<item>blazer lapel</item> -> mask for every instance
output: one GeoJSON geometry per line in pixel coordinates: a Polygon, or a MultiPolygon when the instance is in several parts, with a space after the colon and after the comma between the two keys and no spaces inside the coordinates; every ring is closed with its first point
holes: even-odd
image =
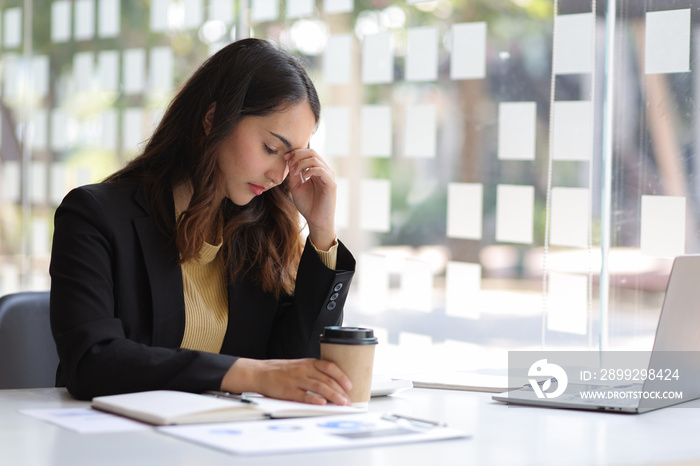
{"type": "MultiPolygon", "coordinates": [[[[158,229],[150,215],[147,201],[143,189],[139,188],[136,193],[136,199],[147,215],[133,220],[134,225],[140,242],[150,283],[152,301],[153,323],[152,345],[157,346],[178,348],[181,344],[185,326],[185,309],[181,268],[178,264],[179,255],[177,250],[168,238],[158,229]]],[[[174,206],[171,210],[174,217],[174,206]]]]}

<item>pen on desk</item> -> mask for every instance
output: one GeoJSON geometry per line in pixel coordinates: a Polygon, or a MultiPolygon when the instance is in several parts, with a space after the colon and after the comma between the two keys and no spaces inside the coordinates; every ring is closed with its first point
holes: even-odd
{"type": "Polygon", "coordinates": [[[206,395],[213,396],[219,398],[223,398],[232,399],[248,404],[256,404],[255,401],[248,397],[243,394],[237,394],[228,392],[211,390],[203,393],[206,395]]]}
{"type": "Polygon", "coordinates": [[[387,413],[382,416],[382,419],[394,422],[406,422],[414,426],[421,427],[426,427],[430,428],[437,427],[446,427],[445,423],[422,419],[393,413],[387,413]]]}

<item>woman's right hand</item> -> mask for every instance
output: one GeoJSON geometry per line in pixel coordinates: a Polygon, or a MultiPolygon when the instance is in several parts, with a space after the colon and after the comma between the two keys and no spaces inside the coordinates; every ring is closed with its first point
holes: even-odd
{"type": "Polygon", "coordinates": [[[239,358],[231,367],[223,378],[221,385],[221,390],[235,393],[250,392],[258,393],[275,398],[322,405],[329,402],[341,405],[350,405],[350,400],[347,392],[351,389],[352,385],[346,374],[333,362],[311,358],[301,359],[284,359],[262,360],[239,358]]]}

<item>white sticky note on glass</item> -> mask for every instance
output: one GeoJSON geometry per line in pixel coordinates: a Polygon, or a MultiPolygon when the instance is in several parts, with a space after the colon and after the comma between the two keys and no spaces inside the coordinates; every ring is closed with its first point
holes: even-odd
{"type": "Polygon", "coordinates": [[[447,195],[447,237],[452,238],[469,239],[478,240],[482,238],[483,198],[483,188],[482,184],[470,183],[449,183],[447,195]]]}
{"type": "Polygon", "coordinates": [[[691,28],[691,9],[685,9],[675,10],[659,11],[646,13],[646,31],[644,48],[645,54],[645,74],[689,72],[691,28]]]}
{"type": "Polygon", "coordinates": [[[119,92],[119,52],[115,50],[105,50],[98,53],[97,62],[98,85],[100,90],[111,92],[119,92]]]}
{"type": "Polygon", "coordinates": [[[315,4],[314,0],[286,0],[286,15],[287,19],[310,17],[313,13],[315,4]]]}
{"type": "Polygon", "coordinates": [[[20,276],[19,267],[14,264],[6,263],[0,266],[0,290],[1,295],[13,293],[20,291],[20,276]]]}
{"type": "Polygon", "coordinates": [[[685,253],[686,213],[686,197],[668,196],[643,195],[641,201],[641,212],[640,245],[642,255],[657,257],[674,257],[685,253]]]}
{"type": "Polygon", "coordinates": [[[431,158],[435,157],[437,137],[437,127],[436,110],[434,105],[418,105],[406,107],[405,125],[404,132],[404,154],[409,157],[422,157],[431,158]]]}
{"type": "Polygon", "coordinates": [[[350,151],[350,112],[348,107],[339,106],[337,107],[327,107],[324,111],[325,131],[325,155],[332,156],[347,156],[350,151]]]}
{"type": "Polygon", "coordinates": [[[68,172],[65,163],[61,162],[55,162],[50,165],[49,180],[50,185],[49,194],[49,200],[52,206],[58,206],[68,191],[68,172]]]}
{"type": "Polygon", "coordinates": [[[41,98],[47,95],[49,86],[49,57],[46,55],[37,55],[32,58],[32,90],[35,96],[41,98]]]}
{"type": "Polygon", "coordinates": [[[352,12],[354,8],[354,0],[323,0],[323,6],[325,14],[332,14],[339,13],[352,12]]]}
{"type": "Polygon", "coordinates": [[[254,22],[275,21],[279,18],[279,0],[252,0],[251,17],[254,22]]]}
{"type": "Polygon", "coordinates": [[[536,122],[536,102],[504,102],[499,104],[498,141],[498,158],[502,160],[535,160],[536,122]]]}
{"type": "Polygon", "coordinates": [[[151,0],[150,5],[150,28],[152,32],[166,32],[169,28],[169,18],[170,0],[151,0]]]}
{"type": "Polygon", "coordinates": [[[91,166],[81,165],[76,166],[74,171],[75,175],[76,186],[81,186],[93,183],[93,175],[91,166]]]}
{"type": "Polygon", "coordinates": [[[553,272],[549,274],[548,281],[547,324],[547,330],[583,335],[587,334],[588,294],[588,277],[584,275],[565,274],[553,272]]]}
{"type": "Polygon", "coordinates": [[[85,145],[91,147],[97,147],[100,145],[101,125],[101,117],[99,113],[97,114],[93,114],[79,121],[79,140],[81,145],[85,145]]]}
{"type": "Polygon", "coordinates": [[[66,129],[68,125],[68,120],[67,116],[63,110],[59,108],[51,109],[51,128],[50,132],[51,136],[51,149],[55,151],[62,151],[67,149],[69,145],[69,138],[66,129]]]}
{"type": "Polygon", "coordinates": [[[123,91],[127,94],[137,94],[143,92],[145,84],[146,53],[144,49],[139,48],[137,49],[128,49],[124,51],[123,60],[123,91]]]}
{"type": "Polygon", "coordinates": [[[90,40],[94,38],[95,30],[95,4],[94,0],[76,0],[74,9],[75,17],[74,28],[75,26],[74,36],[76,40],[90,40]]]}
{"type": "Polygon", "coordinates": [[[69,41],[71,34],[71,4],[69,1],[59,0],[52,3],[51,8],[51,41],[55,43],[63,43],[69,41]]]}
{"type": "Polygon", "coordinates": [[[21,177],[21,170],[19,161],[11,160],[4,160],[0,167],[2,170],[2,186],[0,186],[0,192],[2,195],[2,201],[10,203],[18,203],[20,200],[21,187],[20,183],[21,177]]]}
{"type": "Polygon", "coordinates": [[[2,55],[2,67],[0,67],[0,73],[2,73],[2,77],[3,97],[5,99],[19,96],[19,84],[24,78],[20,65],[20,58],[18,54],[12,53],[6,53],[2,55]]]}
{"type": "Polygon", "coordinates": [[[150,128],[148,132],[151,133],[155,130],[162,120],[164,116],[167,109],[165,106],[160,108],[154,108],[148,112],[149,118],[149,128],[150,128]]]}
{"type": "Polygon", "coordinates": [[[173,74],[174,61],[172,48],[168,47],[154,47],[150,52],[150,85],[151,89],[162,91],[172,90],[174,81],[173,74]]]}
{"type": "Polygon", "coordinates": [[[407,45],[405,79],[408,81],[433,81],[437,79],[438,75],[438,35],[437,28],[433,27],[421,27],[407,29],[407,45]]]}
{"type": "Polygon", "coordinates": [[[183,27],[186,29],[197,29],[202,25],[204,18],[204,8],[202,0],[184,0],[184,10],[183,27]]]}
{"type": "Polygon", "coordinates": [[[375,34],[369,34],[364,36],[363,44],[362,65],[362,82],[366,84],[372,84],[389,83],[393,81],[394,77],[393,69],[394,63],[392,45],[392,37],[391,32],[383,32],[375,34]]]}
{"type": "Polygon", "coordinates": [[[9,49],[18,48],[22,42],[22,8],[9,8],[4,11],[3,38],[3,45],[5,49],[9,49]]]}
{"type": "Polygon", "coordinates": [[[390,157],[392,153],[392,142],[393,138],[392,123],[392,110],[391,106],[375,105],[362,106],[361,115],[361,153],[363,156],[376,157],[390,157]]]}
{"type": "Polygon", "coordinates": [[[590,160],[592,148],[592,110],[590,101],[558,101],[554,103],[553,146],[553,160],[568,161],[586,161],[590,160]]]}
{"type": "Polygon", "coordinates": [[[452,26],[451,62],[450,75],[451,79],[477,79],[484,78],[486,74],[486,46],[487,26],[485,22],[475,22],[473,23],[466,23],[456,24],[452,26]]]}
{"type": "Polygon", "coordinates": [[[388,259],[384,256],[376,254],[366,253],[362,253],[359,258],[358,263],[358,292],[361,308],[363,313],[376,314],[386,310],[388,306],[389,284],[388,259]]]}
{"type": "Polygon", "coordinates": [[[99,144],[101,148],[108,150],[115,151],[117,150],[118,135],[118,127],[119,121],[117,109],[108,109],[101,113],[100,124],[100,135],[99,144]]]}
{"type": "Polygon", "coordinates": [[[31,290],[38,290],[36,291],[46,290],[50,288],[50,276],[44,271],[32,271],[29,275],[29,286],[31,290]]]}
{"type": "Polygon", "coordinates": [[[339,177],[336,180],[337,191],[336,189],[336,201],[335,220],[336,228],[343,230],[349,227],[350,223],[350,206],[351,202],[350,191],[350,179],[339,177]]]}
{"type": "Polygon", "coordinates": [[[360,201],[359,206],[360,228],[363,230],[377,232],[390,232],[390,225],[391,185],[389,180],[377,179],[362,179],[360,186],[360,201]]]}
{"type": "MultiPolygon", "coordinates": [[[[312,135],[309,141],[309,147],[324,155],[328,155],[324,152],[325,150],[326,138],[326,125],[325,116],[322,115],[320,122],[319,120],[318,126],[312,135]]],[[[325,106],[322,110],[322,112],[325,112],[325,106]]]]}
{"type": "Polygon", "coordinates": [[[108,38],[117,37],[120,32],[121,4],[121,0],[99,0],[98,5],[98,36],[101,38],[108,38]]]}
{"type": "Polygon", "coordinates": [[[45,218],[36,217],[32,219],[32,254],[36,256],[45,256],[49,254],[50,249],[49,245],[51,241],[51,237],[49,223],[45,218]]]}
{"type": "Polygon", "coordinates": [[[33,161],[30,163],[29,190],[29,197],[31,202],[35,204],[44,204],[47,200],[47,193],[48,167],[46,162],[40,161],[33,161]]]}
{"type": "Polygon", "coordinates": [[[588,247],[589,241],[589,220],[591,215],[589,205],[589,190],[584,188],[553,187],[551,194],[551,221],[550,244],[560,246],[578,247],[583,248],[588,247]]]}
{"type": "Polygon", "coordinates": [[[32,149],[41,151],[48,149],[48,112],[44,109],[37,109],[32,113],[29,127],[30,141],[30,146],[32,149]]]}
{"type": "Polygon", "coordinates": [[[448,261],[446,268],[445,279],[445,313],[449,316],[476,319],[480,318],[480,311],[477,298],[481,289],[481,264],[452,261],[448,261]]]}
{"type": "Polygon", "coordinates": [[[93,78],[95,74],[95,64],[94,62],[95,58],[93,52],[79,52],[74,55],[73,64],[73,75],[76,91],[81,92],[89,91],[92,87],[93,83],[93,78]]]}
{"type": "Polygon", "coordinates": [[[351,81],[352,45],[352,36],[348,34],[334,35],[329,38],[326,45],[323,57],[323,76],[326,84],[347,84],[351,81]]]}
{"type": "Polygon", "coordinates": [[[401,269],[401,275],[400,296],[401,308],[405,310],[429,313],[433,311],[433,274],[431,264],[425,261],[407,259],[403,261],[401,269]]]}
{"type": "Polygon", "coordinates": [[[144,119],[143,110],[139,108],[128,108],[124,110],[122,117],[122,146],[124,150],[131,153],[135,153],[140,150],[140,146],[144,139],[143,132],[144,119]]]}
{"type": "Polygon", "coordinates": [[[558,15],[554,17],[556,32],[555,36],[553,65],[555,74],[571,74],[588,73],[592,72],[593,56],[593,26],[594,16],[591,12],[578,14],[558,15]]]}
{"type": "Polygon", "coordinates": [[[498,185],[497,190],[496,235],[496,241],[512,243],[531,244],[533,240],[534,191],[534,186],[508,185],[498,185]]]}
{"type": "Polygon", "coordinates": [[[221,21],[227,24],[232,23],[234,19],[233,8],[233,0],[209,0],[209,20],[221,21]]]}

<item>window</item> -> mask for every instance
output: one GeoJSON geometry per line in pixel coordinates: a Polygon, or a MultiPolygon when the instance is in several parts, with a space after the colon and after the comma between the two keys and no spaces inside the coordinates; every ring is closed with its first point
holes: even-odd
{"type": "Polygon", "coordinates": [[[75,0],[5,1],[0,7],[0,58],[2,119],[0,169],[0,293],[50,286],[47,272],[53,211],[69,188],[99,180],[138,153],[175,89],[207,56],[238,36],[269,37],[304,59],[321,95],[324,116],[311,145],[332,163],[338,180],[337,226],[341,238],[357,256],[358,269],[346,313],[346,324],[373,326],[380,338],[378,369],[395,373],[447,369],[468,370],[505,366],[508,349],[649,349],[673,256],[698,251],[697,116],[694,44],[699,0],[667,0],[648,5],[633,1],[531,0],[489,1],[239,0],[75,0]]]}

